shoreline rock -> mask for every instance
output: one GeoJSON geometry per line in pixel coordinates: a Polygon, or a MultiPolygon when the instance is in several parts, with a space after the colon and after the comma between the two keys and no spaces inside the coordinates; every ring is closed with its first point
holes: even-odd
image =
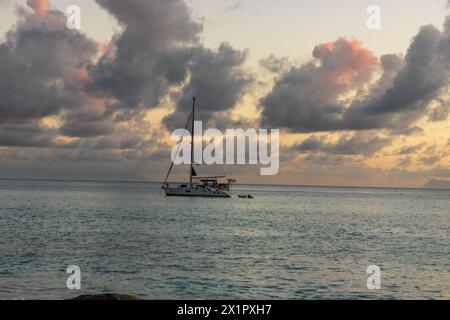
{"type": "Polygon", "coordinates": [[[142,299],[136,296],[128,294],[122,294],[108,293],[110,294],[105,294],[81,295],[75,298],[69,300],[88,301],[133,301],[142,300],[142,299]]]}

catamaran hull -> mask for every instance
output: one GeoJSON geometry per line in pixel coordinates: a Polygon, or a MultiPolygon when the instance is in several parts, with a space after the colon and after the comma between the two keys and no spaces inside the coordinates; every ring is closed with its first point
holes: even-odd
{"type": "Polygon", "coordinates": [[[231,196],[227,193],[225,191],[219,190],[206,190],[174,189],[164,189],[166,196],[192,197],[208,197],[213,198],[211,197],[220,198],[230,198],[231,196]]]}

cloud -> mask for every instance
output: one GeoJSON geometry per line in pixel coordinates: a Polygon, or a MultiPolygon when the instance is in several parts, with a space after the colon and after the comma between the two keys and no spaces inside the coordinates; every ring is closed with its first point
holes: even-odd
{"type": "Polygon", "coordinates": [[[348,136],[346,135],[341,137],[336,141],[330,142],[323,138],[317,138],[316,136],[312,136],[304,140],[295,147],[296,150],[303,153],[325,153],[337,155],[358,155],[371,156],[385,147],[390,144],[390,140],[386,138],[381,138],[377,136],[371,136],[367,137],[362,135],[358,135],[348,136]]]}
{"type": "Polygon", "coordinates": [[[433,108],[430,111],[428,118],[429,121],[434,122],[446,121],[449,117],[450,109],[447,101],[444,101],[440,99],[436,99],[437,105],[433,108]]]}
{"type": "Polygon", "coordinates": [[[316,136],[312,136],[304,140],[296,146],[296,150],[300,151],[301,152],[316,152],[320,151],[323,147],[325,143],[323,138],[317,138],[316,136]]]}
{"type": "Polygon", "coordinates": [[[438,156],[432,155],[430,156],[424,156],[419,159],[420,163],[424,164],[422,165],[430,166],[435,164],[441,160],[442,159],[438,156]]]}
{"type": "Polygon", "coordinates": [[[358,127],[357,122],[361,123],[363,117],[368,120],[363,126],[376,128],[383,127],[396,127],[400,124],[409,125],[415,120],[428,112],[427,108],[429,103],[438,97],[442,90],[448,86],[450,47],[446,48],[450,35],[447,30],[442,33],[433,26],[426,26],[422,28],[414,39],[405,58],[405,64],[396,75],[392,86],[381,95],[371,97],[361,103],[357,103],[346,111],[345,118],[347,127],[358,127]]]}
{"type": "Polygon", "coordinates": [[[405,157],[399,161],[398,161],[397,165],[400,167],[405,167],[410,166],[413,162],[412,158],[408,156],[409,157],[405,157]]]}
{"type": "Polygon", "coordinates": [[[371,78],[378,61],[375,55],[363,47],[361,43],[354,39],[349,40],[341,37],[336,42],[323,44],[316,47],[313,52],[314,61],[308,63],[296,68],[292,68],[281,76],[270,93],[260,101],[263,108],[262,117],[263,126],[285,128],[298,132],[306,132],[339,130],[341,126],[341,117],[344,111],[343,107],[337,102],[339,96],[351,90],[358,89],[371,78]]]}
{"type": "Polygon", "coordinates": [[[339,166],[345,164],[348,160],[349,159],[345,156],[340,155],[318,154],[308,154],[310,155],[306,156],[304,160],[309,161],[316,165],[323,166],[339,166]]]}
{"type": "Polygon", "coordinates": [[[78,147],[79,145],[77,140],[69,141],[60,140],[58,136],[59,132],[57,129],[52,129],[39,124],[29,123],[24,124],[13,123],[9,124],[4,124],[0,126],[0,147],[10,147],[33,148],[52,148],[73,149],[78,147]]]}
{"type": "Polygon", "coordinates": [[[78,108],[83,104],[80,91],[77,85],[76,72],[87,67],[96,52],[96,44],[78,32],[67,29],[65,17],[61,12],[50,11],[40,15],[24,15],[15,28],[7,34],[6,42],[0,44],[0,96],[0,123],[15,121],[26,121],[59,114],[63,108],[73,109],[78,108]]]}
{"type": "MultiPolygon", "coordinates": [[[[202,43],[202,23],[196,20],[184,0],[123,1],[115,0],[97,0],[97,4],[118,21],[120,28],[107,45],[100,46],[81,32],[66,29],[66,19],[63,13],[51,7],[48,1],[28,0],[28,9],[19,7],[17,23],[0,42],[0,120],[1,174],[5,176],[18,160],[24,161],[14,172],[22,172],[26,166],[51,173],[54,164],[58,165],[58,174],[74,170],[75,178],[82,171],[89,177],[104,169],[113,177],[115,173],[136,172],[141,178],[144,171],[162,172],[155,162],[170,159],[170,148],[159,126],[152,128],[147,116],[150,108],[173,106],[161,124],[170,129],[183,127],[190,112],[192,96],[198,96],[197,118],[207,122],[210,127],[227,128],[244,121],[230,116],[245,94],[252,93],[255,76],[245,68],[249,53],[224,43],[213,49],[202,43]]],[[[352,131],[325,137],[313,134],[283,153],[287,171],[293,168],[292,159],[309,162],[303,169],[315,180],[318,172],[327,174],[328,166],[343,166],[349,179],[360,174],[361,179],[366,177],[365,169],[355,173],[354,169],[392,143],[387,134],[415,134],[421,130],[416,121],[427,116],[430,122],[448,119],[448,105],[441,93],[448,87],[450,52],[450,21],[442,32],[431,26],[424,26],[413,40],[406,55],[389,54],[378,57],[355,39],[343,38],[314,47],[311,61],[302,65],[271,55],[259,63],[276,78],[274,87],[261,101],[262,122],[265,128],[283,128],[293,132],[352,131]],[[389,129],[389,132],[360,132],[368,129],[389,129]],[[323,171],[307,171],[318,165],[323,171]]],[[[421,157],[422,146],[405,146],[393,154],[404,160],[399,165],[407,166],[413,162],[430,167],[447,154],[429,149],[421,157]]]]}
{"type": "MultiPolygon", "coordinates": [[[[444,89],[448,87],[450,70],[450,22],[448,18],[442,32],[430,25],[422,27],[413,40],[404,59],[393,55],[386,55],[378,59],[359,42],[355,40],[340,39],[335,42],[317,46],[313,53],[314,61],[288,71],[281,75],[271,92],[261,100],[263,112],[263,124],[274,127],[286,128],[295,132],[308,132],[381,129],[407,132],[416,120],[429,113],[429,104],[438,98],[444,89]],[[368,84],[377,66],[383,71],[381,78],[375,86],[370,87],[370,91],[359,90],[364,84],[368,84]],[[358,93],[349,106],[342,102],[342,96],[354,92],[358,93]]],[[[439,118],[445,117],[446,110],[439,110],[439,118]]]]}
{"type": "Polygon", "coordinates": [[[404,66],[404,59],[396,54],[388,54],[380,56],[380,62],[382,70],[382,75],[378,81],[378,85],[374,89],[373,95],[383,94],[383,90],[390,88],[393,84],[395,78],[400,69],[404,66]]]}
{"type": "Polygon", "coordinates": [[[272,54],[267,57],[263,59],[258,64],[266,70],[273,73],[277,74],[284,71],[285,73],[291,66],[291,64],[288,58],[284,57],[279,58],[273,54],[272,54]]]}
{"type": "Polygon", "coordinates": [[[412,146],[405,146],[396,152],[397,155],[409,155],[413,154],[422,150],[425,145],[423,142],[422,144],[420,144],[412,146]]]}
{"type": "Polygon", "coordinates": [[[186,78],[189,58],[184,48],[197,42],[202,26],[193,20],[189,9],[183,0],[158,0],[150,1],[132,0],[128,1],[116,0],[95,0],[98,4],[116,18],[124,30],[120,33],[115,35],[108,50],[99,61],[90,71],[93,79],[91,89],[107,96],[111,96],[117,99],[120,108],[154,107],[160,105],[160,99],[168,92],[170,85],[179,84],[186,78]]]}
{"type": "Polygon", "coordinates": [[[226,12],[231,12],[239,10],[243,8],[244,7],[244,3],[242,1],[238,1],[226,7],[227,8],[223,11],[226,12]]]}
{"type": "Polygon", "coordinates": [[[38,14],[44,14],[49,10],[50,6],[49,0],[27,0],[27,5],[31,8],[38,14]]]}
{"type": "MultiPolygon", "coordinates": [[[[0,114],[0,146],[34,148],[70,148],[75,146],[71,143],[66,143],[61,140],[58,128],[45,126],[42,121],[46,118],[61,118],[63,114],[69,119],[71,114],[75,114],[84,110],[92,112],[87,105],[90,100],[84,90],[86,69],[94,62],[97,51],[97,44],[83,34],[75,30],[69,30],[66,26],[66,18],[62,12],[50,9],[49,1],[27,1],[28,5],[35,11],[26,10],[22,7],[18,7],[18,22],[6,35],[5,40],[0,45],[0,114]]],[[[64,125],[64,118],[60,121],[64,125]]]]}
{"type": "Polygon", "coordinates": [[[67,122],[60,128],[60,132],[64,135],[70,137],[94,137],[108,135],[112,134],[114,131],[114,127],[110,124],[103,122],[67,122]]]}
{"type": "MultiPolygon", "coordinates": [[[[93,144],[84,140],[111,136],[112,148],[123,148],[117,145],[122,138],[117,127],[130,129],[131,123],[141,123],[131,132],[138,140],[149,133],[143,121],[146,109],[161,106],[161,99],[166,97],[177,106],[174,114],[166,120],[174,125],[178,117],[185,123],[184,113],[193,94],[198,95],[203,111],[198,113],[201,118],[212,118],[219,113],[224,124],[228,121],[228,111],[234,107],[251,78],[242,67],[248,55],[247,51],[239,51],[224,43],[216,50],[207,49],[198,40],[203,26],[192,18],[191,11],[183,0],[126,1],[110,0],[97,0],[98,4],[116,18],[122,28],[102,50],[98,56],[100,46],[80,32],[67,29],[64,13],[51,9],[48,1],[31,1],[27,3],[34,11],[18,9],[19,22],[7,34],[4,42],[0,45],[0,130],[5,126],[2,144],[10,146],[29,146],[54,148],[66,146],[56,142],[62,136],[82,139],[76,146],[91,148],[93,144]],[[39,122],[48,117],[58,118],[57,127],[44,136],[41,132],[20,132],[24,124],[39,122]],[[17,140],[10,136],[12,125],[16,126],[17,140]]],[[[106,148],[108,144],[97,143],[101,147],[106,148]]],[[[145,144],[139,144],[139,148],[145,148],[145,144]]]]}
{"type": "Polygon", "coordinates": [[[206,48],[198,41],[202,26],[192,18],[190,10],[182,0],[129,1],[109,0],[96,0],[99,4],[116,18],[123,27],[123,31],[115,36],[108,51],[103,55],[98,64],[90,69],[91,80],[90,89],[104,97],[115,99],[117,102],[111,105],[116,110],[121,110],[124,116],[123,110],[152,108],[160,105],[163,98],[170,94],[176,105],[176,111],[164,120],[164,124],[170,128],[183,127],[190,112],[192,96],[198,96],[199,106],[198,119],[208,120],[221,118],[226,123],[229,116],[226,112],[234,107],[244,90],[251,81],[251,77],[242,67],[248,55],[247,51],[237,51],[224,42],[216,51],[206,48]],[[173,91],[174,87],[179,87],[181,91],[173,91]],[[222,113],[219,118],[216,113],[222,113]]]}
{"type": "Polygon", "coordinates": [[[50,131],[40,126],[28,124],[23,125],[8,125],[0,127],[0,146],[6,147],[10,146],[29,147],[51,147],[55,145],[53,140],[54,136],[50,131]]]}
{"type": "Polygon", "coordinates": [[[191,111],[192,103],[192,97],[197,96],[199,106],[196,119],[207,122],[214,119],[217,127],[221,127],[221,120],[227,124],[227,115],[223,113],[232,109],[240,98],[252,80],[251,76],[241,67],[247,58],[248,53],[245,51],[240,51],[233,49],[228,43],[224,43],[215,51],[201,47],[196,47],[191,50],[191,64],[189,69],[190,77],[189,81],[184,87],[175,112],[164,119],[165,125],[169,128],[183,128],[191,111]],[[222,111],[222,119],[218,119],[219,115],[222,111]]]}

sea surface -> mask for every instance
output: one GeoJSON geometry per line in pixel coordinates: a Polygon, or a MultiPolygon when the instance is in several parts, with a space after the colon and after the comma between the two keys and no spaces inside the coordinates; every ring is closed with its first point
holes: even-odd
{"type": "Polygon", "coordinates": [[[148,299],[450,299],[450,191],[426,190],[321,187],[237,186],[232,194],[252,194],[256,199],[208,199],[166,198],[156,183],[30,181],[0,180],[0,299],[65,299],[88,293],[129,293],[148,299]],[[80,266],[82,290],[68,290],[66,283],[69,276],[66,272],[69,265],[80,266]],[[367,267],[377,265],[381,271],[381,290],[368,290],[367,267]]]}

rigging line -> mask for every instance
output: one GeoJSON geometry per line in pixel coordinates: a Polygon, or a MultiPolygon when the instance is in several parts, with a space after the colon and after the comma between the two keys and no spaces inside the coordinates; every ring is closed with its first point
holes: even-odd
{"type": "MultiPolygon", "coordinates": [[[[173,168],[174,164],[174,160],[172,160],[169,170],[164,181],[163,186],[165,186],[168,180],[170,174],[173,168]]],[[[184,134],[180,139],[178,143],[178,147],[177,148],[176,153],[177,155],[181,146],[181,142],[182,142],[184,138],[184,134]]],[[[190,122],[191,119],[193,114],[192,115],[192,111],[191,113],[186,124],[185,129],[186,130],[188,129],[190,122]]]]}

